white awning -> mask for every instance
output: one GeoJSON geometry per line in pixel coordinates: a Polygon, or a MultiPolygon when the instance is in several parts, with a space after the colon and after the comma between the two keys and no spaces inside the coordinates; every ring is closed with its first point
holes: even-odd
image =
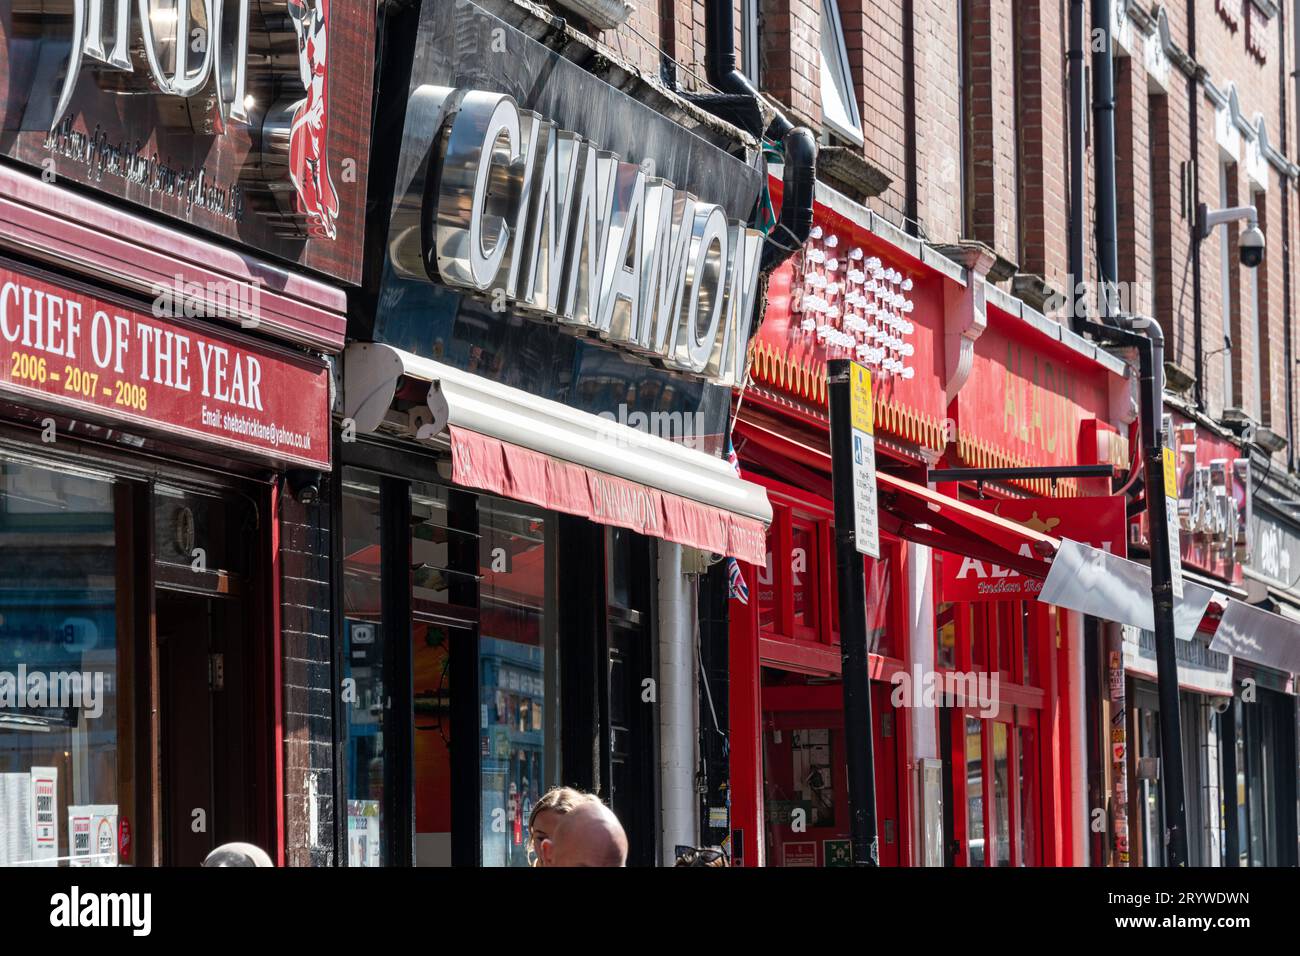
{"type": "Polygon", "coordinates": [[[764,563],[766,526],[773,516],[764,488],[740,478],[728,462],[647,432],[382,344],[353,343],[344,354],[344,417],[352,420],[358,433],[384,431],[452,448],[454,481],[475,487],[714,552],[729,554],[758,565],[764,563]],[[429,385],[425,402],[406,411],[393,407],[401,379],[423,381],[429,385]]]}
{"type": "Polygon", "coordinates": [[[1212,650],[1238,657],[1288,673],[1300,672],[1300,623],[1270,611],[1235,600],[1230,600],[1224,610],[1220,622],[1210,646],[1212,650]]]}
{"type": "MultiPolygon", "coordinates": [[[[1068,539],[1062,539],[1039,596],[1040,601],[1074,610],[1099,618],[1155,631],[1149,567],[1068,539]]],[[[1192,640],[1215,593],[1212,589],[1184,580],[1183,598],[1174,600],[1175,633],[1179,640],[1192,640]]]]}

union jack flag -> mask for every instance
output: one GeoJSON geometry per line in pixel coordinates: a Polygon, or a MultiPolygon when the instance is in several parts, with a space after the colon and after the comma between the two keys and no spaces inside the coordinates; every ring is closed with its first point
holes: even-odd
{"type": "MultiPolygon", "coordinates": [[[[734,557],[728,557],[729,596],[744,605],[749,603],[749,590],[738,562],[734,557]]],[[[730,437],[728,436],[727,458],[737,477],[741,476],[739,461],[730,437]]]]}

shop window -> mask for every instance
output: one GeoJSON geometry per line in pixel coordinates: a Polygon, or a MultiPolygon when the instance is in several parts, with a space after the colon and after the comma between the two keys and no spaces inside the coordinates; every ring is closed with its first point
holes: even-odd
{"type": "Polygon", "coordinates": [[[114,484],[106,477],[12,460],[0,460],[0,651],[0,865],[68,865],[71,860],[117,865],[119,740],[125,747],[132,736],[127,707],[119,713],[119,595],[130,592],[120,574],[114,484]]]}
{"type": "Polygon", "coordinates": [[[768,527],[766,537],[766,565],[757,571],[757,585],[760,628],[765,631],[776,631],[779,627],[779,602],[777,596],[776,556],[780,553],[780,532],[781,510],[774,507],[772,523],[768,527]]]}
{"type": "Polygon", "coordinates": [[[861,145],[863,140],[856,90],[852,81],[846,45],[836,0],[822,0],[822,10],[820,40],[820,85],[823,121],[833,132],[855,144],[861,145]]]}
{"type": "MultiPolygon", "coordinates": [[[[1139,807],[1139,819],[1143,865],[1150,867],[1165,866],[1163,802],[1159,774],[1160,746],[1157,710],[1144,706],[1139,701],[1134,718],[1138,729],[1138,768],[1136,794],[1139,807]]],[[[1154,698],[1154,688],[1144,696],[1154,698]]]]}
{"type": "Polygon", "coordinates": [[[387,861],[384,807],[384,699],[383,665],[385,637],[381,630],[380,549],[380,511],[378,487],[353,468],[343,470],[342,534],[343,668],[351,693],[344,696],[345,742],[340,762],[347,802],[347,861],[349,866],[384,866],[387,861]]]}
{"type": "Polygon", "coordinates": [[[994,603],[994,612],[991,617],[996,629],[994,639],[997,650],[997,668],[1002,674],[1004,679],[1009,679],[1013,676],[1014,658],[1016,639],[1016,618],[1020,616],[1021,602],[1007,601],[1000,601],[994,603]]]}
{"type": "Polygon", "coordinates": [[[818,640],[818,621],[820,570],[820,553],[816,524],[800,516],[791,519],[791,539],[788,567],[794,626],[794,636],[810,640],[818,640]]]}
{"type": "MultiPolygon", "coordinates": [[[[409,485],[411,586],[411,684],[414,727],[415,861],[417,866],[449,866],[453,863],[452,825],[455,770],[452,757],[453,726],[467,734],[473,731],[456,721],[455,670],[464,659],[458,656],[463,647],[472,653],[474,605],[476,601],[477,538],[466,525],[473,517],[453,512],[453,492],[443,486],[414,481],[409,485]]],[[[513,823],[497,814],[495,823],[509,831],[513,823]]]]}
{"type": "Polygon", "coordinates": [[[255,554],[247,545],[257,534],[257,512],[246,503],[157,483],[154,487],[155,526],[154,537],[154,557],[160,584],[187,584],[193,572],[247,577],[255,554]]]}
{"type": "Polygon", "coordinates": [[[966,811],[967,865],[971,867],[982,867],[986,865],[986,846],[984,812],[983,762],[983,724],[978,718],[968,715],[965,720],[966,811]]]}
{"type": "Polygon", "coordinates": [[[991,611],[995,612],[996,608],[989,603],[971,604],[971,625],[969,629],[969,643],[971,668],[975,670],[986,670],[988,666],[989,619],[991,611]]]}
{"type": "Polygon", "coordinates": [[[994,854],[992,860],[993,866],[1010,866],[1012,860],[1011,837],[1010,758],[1008,740],[1008,725],[1001,721],[991,721],[992,737],[991,743],[992,759],[992,772],[991,776],[994,841],[994,854]]]}
{"type": "Polygon", "coordinates": [[[554,687],[555,647],[548,637],[546,607],[549,550],[546,545],[547,524],[544,518],[513,503],[497,499],[479,498],[480,633],[478,643],[478,666],[485,747],[481,756],[481,858],[484,866],[527,866],[534,851],[526,825],[533,805],[555,780],[558,763],[557,727],[547,700],[556,700],[554,687]]]}
{"type": "MultiPolygon", "coordinates": [[[[1034,616],[1031,602],[1026,601],[1021,604],[1022,625],[1020,635],[1020,671],[1016,678],[1020,684],[1031,686],[1037,686],[1037,672],[1034,664],[1037,655],[1033,653],[1034,616]]],[[[1056,612],[1055,607],[1049,607],[1050,614],[1054,617],[1056,612]]]]}
{"type": "Polygon", "coordinates": [[[882,559],[865,558],[866,601],[868,648],[871,653],[887,657],[899,657],[890,622],[890,606],[892,586],[892,569],[896,548],[882,542],[882,559]]]}
{"type": "Polygon", "coordinates": [[[1019,848],[1019,861],[1021,866],[1034,866],[1039,865],[1037,836],[1039,829],[1039,802],[1037,793],[1038,777],[1037,769],[1038,763],[1037,738],[1032,727],[1020,726],[1016,728],[1017,746],[1017,770],[1018,776],[1017,793],[1019,848]]]}
{"type": "Polygon", "coordinates": [[[936,666],[940,668],[955,669],[957,665],[956,657],[957,635],[957,621],[958,609],[963,606],[948,602],[941,602],[936,609],[936,666]]]}

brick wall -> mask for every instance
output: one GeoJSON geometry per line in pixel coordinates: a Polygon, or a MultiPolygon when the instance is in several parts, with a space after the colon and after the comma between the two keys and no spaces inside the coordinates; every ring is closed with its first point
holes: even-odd
{"type": "Polygon", "coordinates": [[[792,122],[809,124],[815,129],[820,128],[822,115],[820,96],[820,31],[821,11],[820,0],[760,0],[761,35],[762,39],[761,77],[764,90],[788,108],[792,122]]]}
{"type": "Polygon", "coordinates": [[[1021,272],[1045,278],[1057,291],[1067,292],[1069,208],[1068,197],[1068,151],[1067,100],[1064,63],[1067,42],[1061,4],[1029,0],[1020,5],[1020,104],[1022,229],[1021,272]]]}
{"type": "Polygon", "coordinates": [[[329,866],[334,864],[333,692],[331,675],[330,582],[330,511],[327,502],[304,506],[286,492],[281,499],[280,520],[282,678],[285,764],[286,866],[329,866]]]}
{"type": "MultiPolygon", "coordinates": [[[[903,222],[911,184],[920,234],[939,244],[972,237],[987,244],[1019,269],[1065,292],[1069,271],[1068,61],[1068,4],[1023,0],[838,0],[850,69],[862,115],[862,157],[890,177],[890,186],[867,204],[895,223],[903,222]],[[911,42],[915,85],[908,87],[903,55],[911,42]],[[908,157],[908,114],[915,125],[915,157],[908,157]],[[965,83],[958,69],[963,48],[968,62],[965,83]],[[963,133],[970,144],[963,170],[963,133]]],[[[1225,308],[1218,234],[1200,245],[1202,360],[1195,351],[1192,267],[1192,197],[1185,195],[1184,163],[1203,201],[1218,206],[1220,150],[1215,138],[1215,106],[1204,86],[1174,65],[1163,88],[1147,73],[1147,46],[1160,40],[1134,21],[1128,50],[1117,50],[1116,101],[1120,273],[1128,306],[1154,312],[1165,330],[1168,360],[1190,376],[1201,366],[1206,410],[1218,416],[1226,405],[1246,403],[1249,412],[1284,433],[1287,419],[1283,306],[1281,173],[1268,164],[1261,213],[1269,244],[1266,264],[1259,272],[1261,313],[1259,342],[1243,309],[1251,278],[1232,256],[1225,308]],[[1225,330],[1233,333],[1234,355],[1217,355],[1225,330]],[[1259,373],[1264,407],[1255,409],[1252,379],[1259,373]],[[1191,155],[1192,100],[1199,148],[1191,155]]],[[[1163,4],[1171,41],[1189,55],[1219,91],[1235,88],[1242,115],[1250,124],[1263,115],[1271,144],[1295,158],[1294,84],[1284,110],[1278,81],[1295,67],[1293,9],[1286,3],[1269,19],[1247,0],[1235,31],[1217,13],[1214,0],[1163,4]]],[[[759,0],[762,88],[787,108],[792,119],[820,131],[820,0],[759,0]]],[[[679,81],[691,89],[704,74],[705,7],[702,0],[664,0],[639,6],[631,24],[603,38],[622,55],[656,71],[661,48],[680,63],[679,81]]],[[[1085,282],[1095,283],[1094,159],[1090,134],[1085,169],[1085,282]]],[[[1229,193],[1250,202],[1244,141],[1233,166],[1229,193]]],[[[1286,241],[1294,247],[1297,225],[1293,183],[1286,241]]],[[[739,31],[742,5],[734,0],[739,31]]]]}

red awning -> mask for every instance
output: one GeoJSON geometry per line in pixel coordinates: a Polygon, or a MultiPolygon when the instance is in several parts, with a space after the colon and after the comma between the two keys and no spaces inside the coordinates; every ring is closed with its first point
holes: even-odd
{"type": "MultiPolygon", "coordinates": [[[[1059,540],[917,484],[878,470],[879,517],[881,530],[934,548],[990,562],[1037,579],[1044,579],[1051,565],[1044,561],[1055,553],[1059,540]]],[[[831,470],[830,453],[743,418],[736,422],[735,433],[747,443],[738,447],[746,457],[765,465],[781,459],[825,474],[818,476],[824,481],[831,470]]]]}
{"type": "Polygon", "coordinates": [[[766,526],[760,521],[577,464],[456,426],[449,426],[454,482],[545,508],[579,516],[598,523],[616,526],[716,554],[725,554],[762,567],[766,561],[766,526]]]}

